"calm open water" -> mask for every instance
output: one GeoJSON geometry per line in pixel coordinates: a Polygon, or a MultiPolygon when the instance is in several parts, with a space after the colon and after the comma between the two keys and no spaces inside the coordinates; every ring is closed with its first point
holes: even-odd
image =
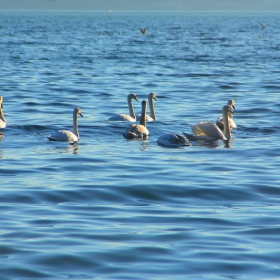
{"type": "MultiPolygon", "coordinates": [[[[280,279],[280,182],[279,178],[280,156],[279,140],[280,84],[280,51],[279,14],[187,13],[55,12],[0,12],[0,93],[4,98],[3,106],[7,124],[0,137],[0,280],[17,279],[262,279],[280,279]],[[223,143],[192,142],[192,146],[177,149],[158,146],[156,140],[164,132],[191,132],[191,125],[203,120],[216,121],[229,98],[235,99],[236,108],[234,118],[237,125],[230,148],[225,148],[223,143]],[[156,92],[158,101],[154,103],[158,121],[147,124],[150,134],[147,141],[127,141],[122,135],[129,123],[105,121],[115,113],[128,113],[126,96],[133,91],[141,102],[152,90],[156,92]],[[82,109],[85,118],[79,118],[80,142],[75,146],[60,142],[49,142],[46,136],[59,129],[72,129],[72,110],[78,106],[82,109]],[[148,29],[146,36],[139,32],[139,27],[148,29]],[[259,22],[271,25],[263,30],[259,22]]],[[[133,102],[136,113],[142,111],[140,102],[133,102]]]]}

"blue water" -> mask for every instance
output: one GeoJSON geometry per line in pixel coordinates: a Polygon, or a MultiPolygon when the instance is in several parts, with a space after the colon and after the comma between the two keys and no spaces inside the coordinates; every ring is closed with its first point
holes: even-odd
{"type": "MultiPolygon", "coordinates": [[[[278,279],[280,272],[280,182],[279,178],[280,156],[279,140],[280,78],[279,14],[193,13],[49,12],[0,12],[0,94],[4,99],[3,107],[7,123],[0,136],[0,278],[4,280],[13,279],[248,279],[278,279]],[[192,146],[177,149],[158,146],[156,140],[164,132],[191,132],[191,125],[203,120],[216,120],[229,99],[234,99],[236,107],[234,118],[238,128],[234,130],[230,148],[225,148],[223,142],[191,142],[192,146]],[[128,141],[121,136],[129,124],[124,122],[107,122],[108,117],[116,113],[128,113],[126,96],[133,91],[141,102],[152,90],[157,93],[155,105],[157,121],[146,124],[151,134],[146,141],[128,141]],[[72,112],[75,107],[81,107],[84,117],[79,119],[80,142],[76,145],[48,141],[46,136],[59,129],[72,129],[72,112]],[[140,34],[139,29],[148,27],[147,35],[140,34]],[[271,25],[263,30],[258,21],[271,25]]],[[[142,111],[140,102],[133,102],[136,113],[142,111]]]]}

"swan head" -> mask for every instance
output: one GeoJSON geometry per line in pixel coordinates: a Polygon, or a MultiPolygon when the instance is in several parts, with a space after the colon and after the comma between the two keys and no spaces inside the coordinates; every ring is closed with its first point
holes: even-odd
{"type": "Polygon", "coordinates": [[[132,93],[128,95],[128,99],[130,100],[135,99],[133,100],[139,101],[136,95],[137,94],[132,93]]]}
{"type": "Polygon", "coordinates": [[[231,99],[228,101],[228,105],[234,108],[235,110],[235,103],[233,99],[231,99]]]}
{"type": "Polygon", "coordinates": [[[151,99],[155,99],[153,100],[157,101],[156,94],[155,92],[151,92],[149,95],[150,100],[151,99]]]}
{"type": "Polygon", "coordinates": [[[82,117],[83,117],[82,110],[79,108],[75,108],[74,110],[74,114],[75,113],[81,116],[82,117]]]}
{"type": "Polygon", "coordinates": [[[142,107],[146,107],[147,103],[146,99],[145,101],[144,99],[141,104],[142,104],[142,107]]]}
{"type": "Polygon", "coordinates": [[[233,106],[227,105],[225,105],[222,110],[222,113],[225,114],[231,113],[234,114],[232,107],[233,106]]]}

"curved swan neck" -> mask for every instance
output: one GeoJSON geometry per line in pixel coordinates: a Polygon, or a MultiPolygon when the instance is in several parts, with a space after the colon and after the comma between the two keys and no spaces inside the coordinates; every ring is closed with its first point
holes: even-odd
{"type": "Polygon", "coordinates": [[[132,118],[136,119],[136,115],[135,115],[132,103],[132,97],[129,95],[127,98],[128,103],[129,107],[129,113],[132,118]]]}
{"type": "Polygon", "coordinates": [[[229,113],[228,109],[226,105],[223,109],[223,113],[224,125],[224,134],[228,141],[232,140],[231,139],[230,127],[229,122],[229,115],[230,111],[229,113]]]}
{"type": "Polygon", "coordinates": [[[0,120],[3,120],[1,121],[6,122],[5,119],[3,109],[3,103],[2,105],[3,101],[3,97],[1,96],[0,96],[0,120]]]}
{"type": "Polygon", "coordinates": [[[153,99],[153,97],[151,93],[149,96],[149,101],[150,115],[153,120],[156,120],[156,116],[154,108],[153,99]]]}
{"type": "Polygon", "coordinates": [[[140,124],[146,127],[146,102],[144,99],[142,102],[142,109],[141,113],[140,124]]]}
{"type": "Polygon", "coordinates": [[[3,120],[1,121],[6,122],[2,108],[2,104],[1,103],[0,112],[0,120],[3,120]]]}
{"type": "Polygon", "coordinates": [[[74,109],[73,114],[73,132],[78,138],[79,139],[78,124],[78,110],[76,109],[74,109]]]}

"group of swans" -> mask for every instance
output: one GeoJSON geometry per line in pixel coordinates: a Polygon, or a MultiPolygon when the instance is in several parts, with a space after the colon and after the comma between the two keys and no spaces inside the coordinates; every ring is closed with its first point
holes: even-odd
{"type": "Polygon", "coordinates": [[[207,121],[200,122],[192,126],[192,130],[193,134],[191,134],[184,132],[183,133],[187,138],[179,134],[173,133],[166,133],[162,135],[158,138],[158,144],[171,147],[190,146],[189,140],[195,140],[214,141],[222,139],[228,147],[231,139],[231,129],[236,129],[237,127],[233,119],[233,107],[235,110],[234,100],[229,100],[227,105],[223,106],[222,111],[223,117],[218,118],[215,125],[213,122],[207,121]]]}
{"type": "MultiPolygon", "coordinates": [[[[196,140],[215,141],[221,139],[229,143],[231,139],[231,130],[237,128],[233,118],[234,111],[235,107],[234,100],[230,99],[227,105],[223,106],[222,111],[223,117],[219,117],[215,123],[208,121],[202,121],[192,126],[192,134],[184,132],[183,133],[186,137],[176,133],[165,133],[158,137],[157,143],[160,145],[172,147],[189,146],[191,145],[188,140],[196,140]]],[[[153,92],[148,95],[151,116],[146,115],[147,100],[142,100],[142,109],[140,117],[140,124],[131,124],[123,134],[126,139],[145,138],[149,136],[149,131],[146,126],[146,122],[156,120],[155,110],[154,109],[153,100],[157,101],[156,94],[153,92]]],[[[80,139],[78,129],[78,115],[84,117],[80,108],[75,108],[73,112],[73,132],[66,130],[60,130],[47,137],[50,141],[67,141],[75,144],[80,139]]],[[[109,120],[115,121],[117,120],[135,122],[137,119],[134,112],[132,104],[132,100],[138,100],[135,94],[131,93],[127,97],[130,115],[120,114],[109,118],[109,120]]],[[[6,128],[6,122],[3,111],[3,97],[0,95],[0,128],[6,128]]]]}
{"type": "MultiPolygon", "coordinates": [[[[109,117],[108,121],[126,121],[131,122],[140,121],[141,117],[141,114],[140,114],[136,116],[134,112],[134,109],[132,104],[132,100],[134,100],[139,101],[134,93],[132,93],[127,96],[127,100],[129,108],[129,115],[125,114],[116,114],[110,117],[109,117]]],[[[151,92],[148,96],[150,110],[150,114],[151,116],[146,115],[146,121],[154,121],[156,120],[156,116],[154,107],[153,100],[157,101],[157,100],[155,92],[151,92]]]]}
{"type": "MultiPolygon", "coordinates": [[[[146,114],[146,100],[142,101],[142,110],[140,120],[140,124],[138,125],[133,124],[129,127],[124,135],[127,139],[138,138],[144,138],[148,136],[149,132],[146,126],[146,120],[151,121],[156,120],[155,109],[154,111],[153,100],[157,100],[156,95],[153,91],[148,97],[150,106],[150,111],[151,117],[146,114]]],[[[51,141],[67,141],[71,143],[75,143],[79,141],[80,137],[79,138],[78,125],[78,114],[83,118],[82,112],[80,108],[75,108],[73,112],[73,132],[65,130],[60,130],[51,135],[46,137],[51,141]]],[[[113,116],[108,119],[110,121],[123,121],[134,122],[137,120],[132,104],[132,100],[138,101],[137,96],[133,93],[128,95],[127,99],[129,107],[129,111],[130,115],[122,114],[118,114],[113,116]]]]}

